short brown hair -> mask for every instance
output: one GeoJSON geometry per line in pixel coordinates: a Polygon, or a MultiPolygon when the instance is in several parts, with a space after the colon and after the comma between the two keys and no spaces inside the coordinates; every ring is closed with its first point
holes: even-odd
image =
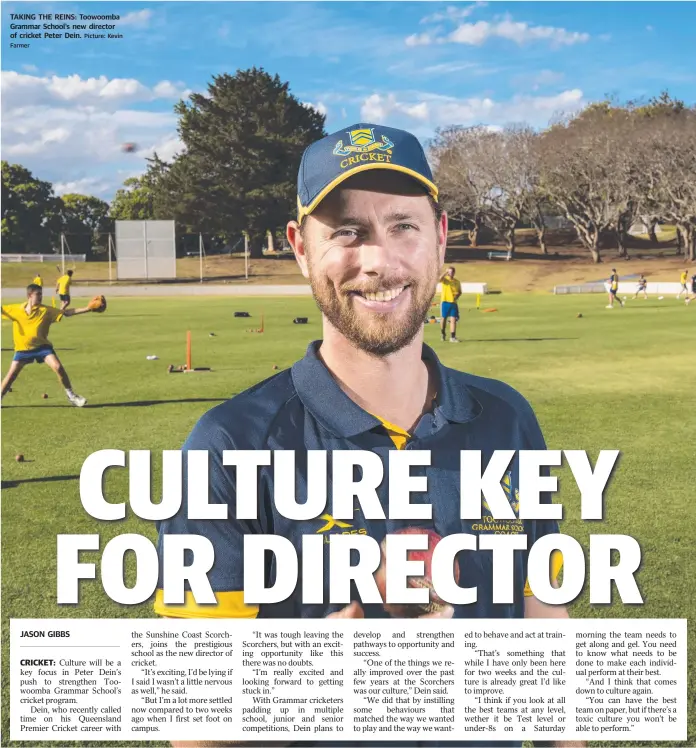
{"type": "Polygon", "coordinates": [[[439,225],[443,212],[444,212],[442,207],[429,193],[427,196],[432,209],[434,213],[436,225],[439,225]]]}

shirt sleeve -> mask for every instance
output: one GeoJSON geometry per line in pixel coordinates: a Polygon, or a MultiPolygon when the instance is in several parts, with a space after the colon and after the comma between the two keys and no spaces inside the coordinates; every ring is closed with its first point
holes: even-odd
{"type": "Polygon", "coordinates": [[[51,307],[48,307],[50,318],[52,323],[60,322],[64,315],[63,311],[59,309],[51,307]]]}
{"type": "MultiPolygon", "coordinates": [[[[233,468],[222,465],[222,450],[235,448],[231,437],[217,422],[211,411],[199,421],[183,447],[183,495],[181,508],[175,516],[158,523],[159,582],[154,605],[155,612],[163,616],[187,618],[196,617],[219,618],[256,618],[258,607],[243,604],[243,551],[245,534],[264,532],[265,520],[261,501],[258,520],[240,520],[236,518],[236,491],[233,468]],[[163,586],[163,542],[165,535],[190,534],[204,536],[212,544],[215,556],[214,564],[207,576],[218,601],[214,604],[197,604],[187,584],[184,604],[174,605],[164,603],[163,586]],[[204,520],[188,518],[187,471],[187,453],[191,450],[204,450],[208,452],[208,504],[226,504],[228,519],[204,520]]],[[[186,565],[192,564],[192,552],[186,551],[184,561],[186,565]]]]}

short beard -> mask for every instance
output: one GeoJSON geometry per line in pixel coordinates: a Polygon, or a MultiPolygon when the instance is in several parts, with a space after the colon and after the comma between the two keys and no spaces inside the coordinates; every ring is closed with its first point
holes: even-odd
{"type": "MultiPolygon", "coordinates": [[[[437,252],[434,250],[432,263],[423,279],[399,279],[399,285],[408,285],[412,298],[411,304],[404,318],[390,320],[389,315],[384,315],[382,320],[378,321],[382,315],[376,313],[372,324],[365,324],[355,310],[355,303],[349,295],[337,294],[333,285],[324,278],[315,273],[308,252],[308,266],[310,283],[316,303],[323,314],[338,332],[357,348],[373,356],[382,357],[395,353],[411,343],[423,326],[433,297],[435,293],[437,280],[437,252]]],[[[376,287],[360,289],[364,291],[378,291],[376,287]]]]}

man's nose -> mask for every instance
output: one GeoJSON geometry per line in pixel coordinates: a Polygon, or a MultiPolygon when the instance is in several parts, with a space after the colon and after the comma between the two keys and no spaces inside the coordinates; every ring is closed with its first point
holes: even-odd
{"type": "Polygon", "coordinates": [[[374,239],[369,242],[364,243],[360,250],[361,269],[363,273],[381,275],[385,273],[393,263],[390,252],[385,242],[380,239],[374,239]]]}

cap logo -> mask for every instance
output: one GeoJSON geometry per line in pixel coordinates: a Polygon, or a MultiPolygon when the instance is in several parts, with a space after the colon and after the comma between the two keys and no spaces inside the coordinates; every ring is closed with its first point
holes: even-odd
{"type": "Polygon", "coordinates": [[[348,156],[353,153],[369,153],[373,151],[384,151],[390,154],[394,144],[387,136],[383,135],[381,141],[376,141],[374,133],[374,128],[364,128],[350,131],[347,131],[350,141],[350,145],[344,146],[342,139],[337,142],[333,151],[334,155],[343,157],[348,156]]]}

